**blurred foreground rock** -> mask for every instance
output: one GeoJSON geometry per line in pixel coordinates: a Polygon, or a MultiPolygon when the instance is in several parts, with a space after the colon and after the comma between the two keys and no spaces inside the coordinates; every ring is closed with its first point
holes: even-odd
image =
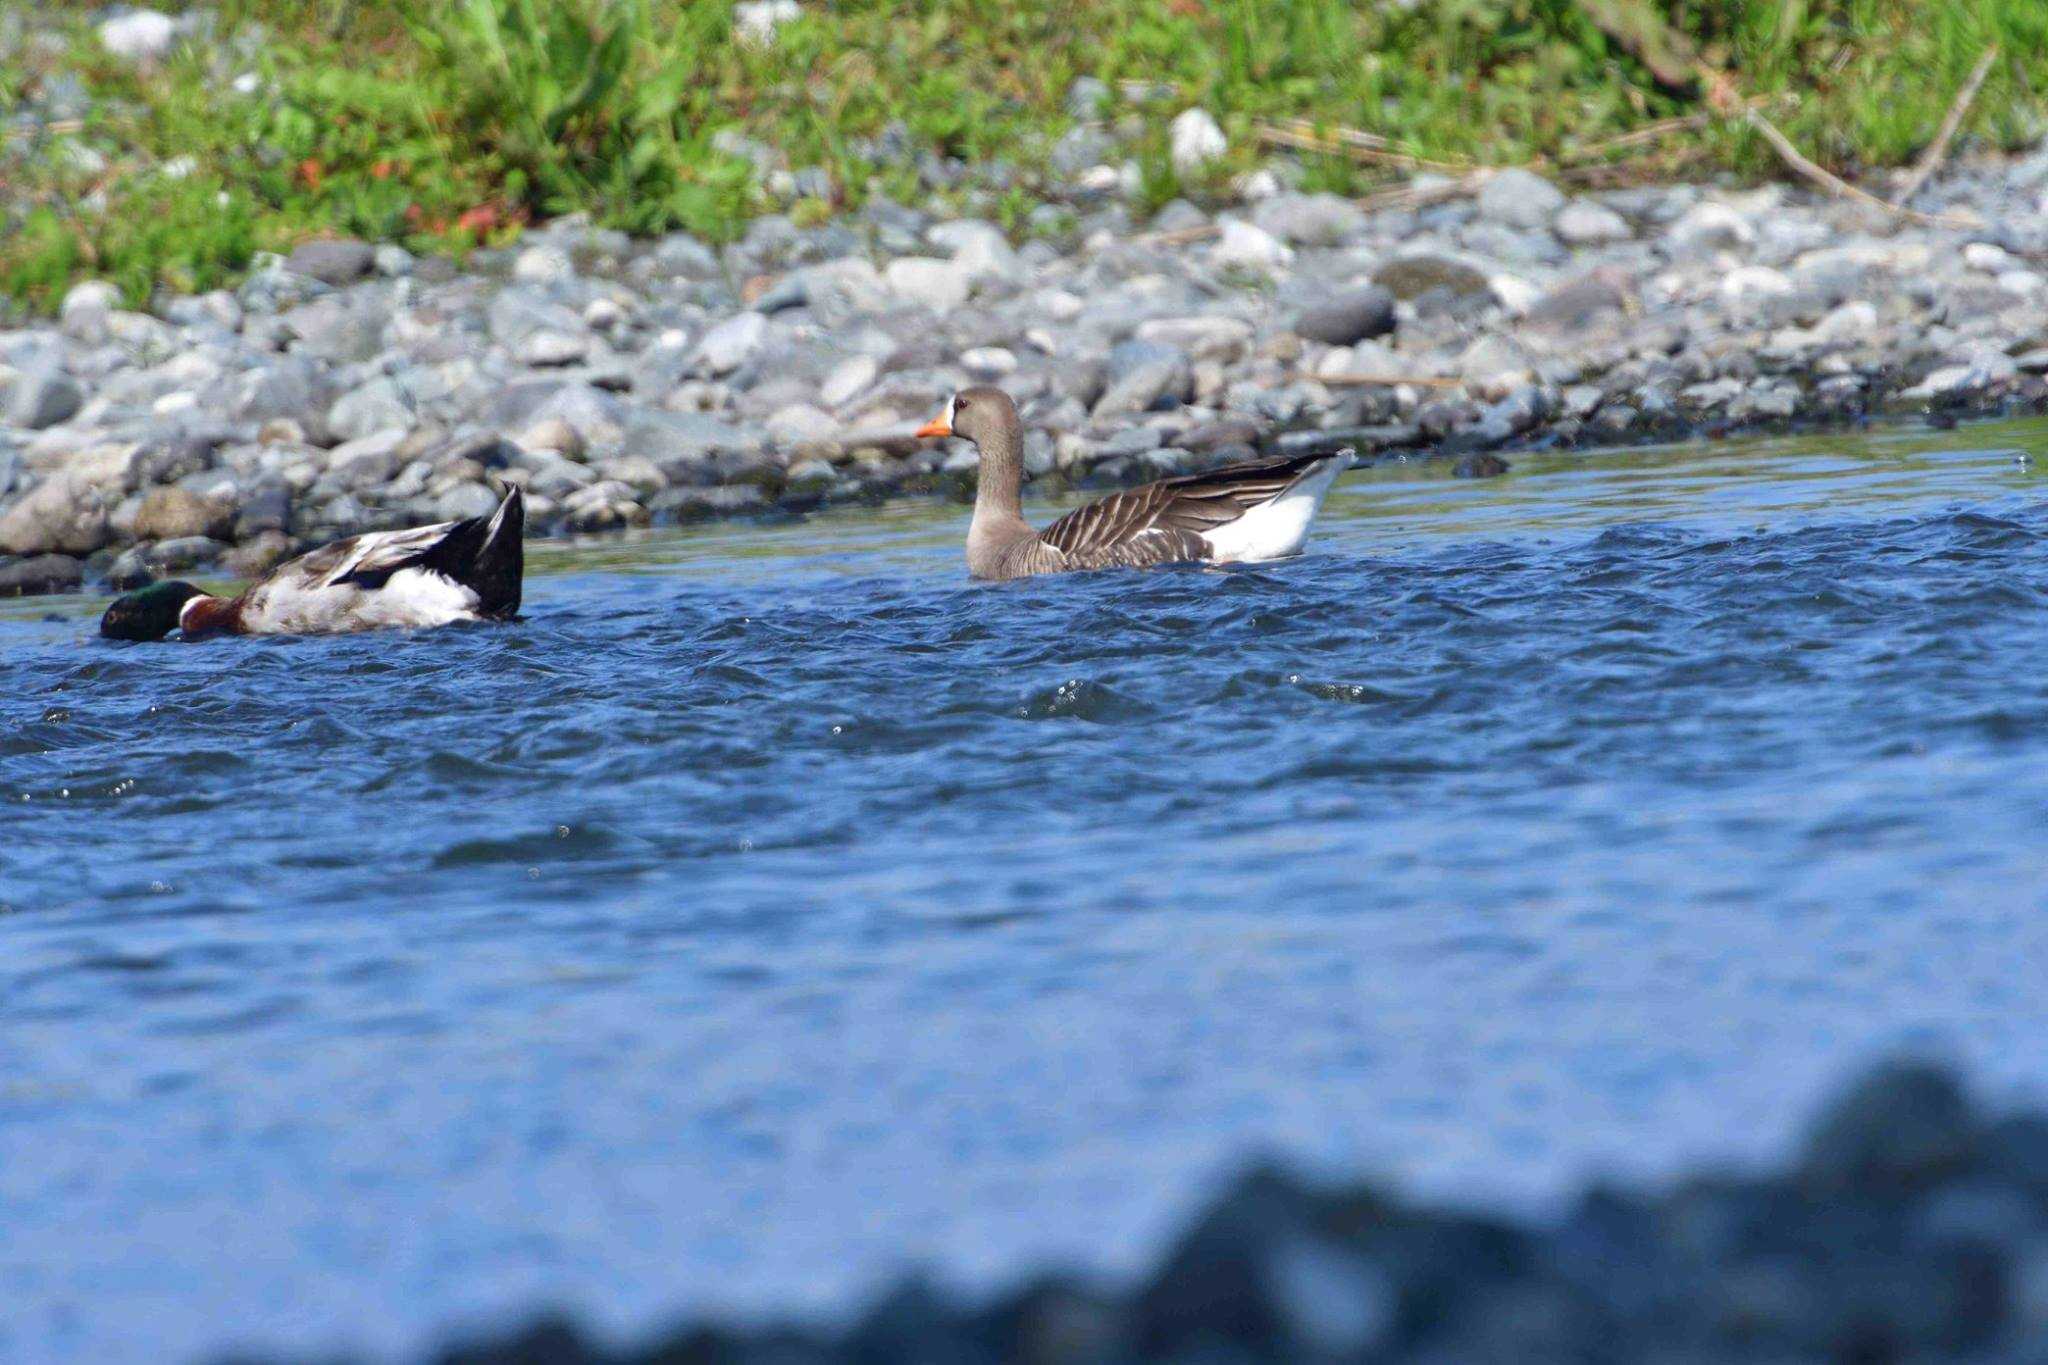
{"type": "Polygon", "coordinates": [[[1871,1072],[1821,1113],[1788,1170],[1762,1177],[1703,1175],[1656,1194],[1593,1189],[1555,1225],[1541,1226],[1409,1203],[1369,1185],[1322,1189],[1270,1168],[1249,1172],[1195,1220],[1142,1282],[1117,1290],[1050,1276],[979,1307],[961,1307],[913,1282],[887,1296],[838,1336],[690,1326],[642,1347],[615,1350],[557,1320],[442,1354],[445,1365],[567,1365],[674,1362],[936,1362],[1071,1365],[1099,1362],[1526,1362],[1530,1361],[2029,1362],[2048,1358],[2048,1115],[1986,1116],[1945,1071],[1916,1063],[1895,1063],[1871,1072]]]}

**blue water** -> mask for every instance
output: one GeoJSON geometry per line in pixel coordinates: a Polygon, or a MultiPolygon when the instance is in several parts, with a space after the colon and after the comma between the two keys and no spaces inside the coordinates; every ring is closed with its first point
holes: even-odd
{"type": "Polygon", "coordinates": [[[398,1352],[550,1303],[625,1335],[689,1312],[831,1314],[917,1262],[972,1290],[1056,1260],[1129,1274],[1230,1167],[1255,1151],[1391,1176],[1416,1191],[1540,1210],[1592,1173],[1651,1179],[1689,1161],[1774,1158],[1826,1086],[1900,1043],[1958,1057],[2000,1098],[2048,1095],[2048,485],[2021,452],[2048,450],[2048,428],[2030,426],[1524,458],[1505,480],[1453,481],[1440,463],[1367,471],[1346,480],[1308,557],[1280,566],[972,585],[959,563],[964,509],[934,504],[535,552],[522,624],[405,636],[113,647],[92,636],[91,601],[14,603],[0,625],[0,1359],[182,1360],[233,1346],[398,1352]]]}

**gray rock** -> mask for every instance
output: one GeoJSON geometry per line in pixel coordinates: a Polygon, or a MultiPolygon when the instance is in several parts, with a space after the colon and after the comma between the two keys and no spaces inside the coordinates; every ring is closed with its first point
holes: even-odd
{"type": "Polygon", "coordinates": [[[303,243],[291,252],[285,263],[289,271],[335,286],[350,284],[368,275],[375,266],[375,249],[365,242],[349,239],[334,239],[303,243]]]}
{"type": "Polygon", "coordinates": [[[1158,343],[1183,353],[1195,360],[1215,360],[1234,361],[1245,353],[1254,335],[1252,324],[1241,319],[1220,315],[1192,315],[1187,317],[1157,318],[1141,324],[1134,333],[1138,340],[1158,343]]]}
{"type": "Polygon", "coordinates": [[[388,378],[377,378],[336,400],[327,413],[328,428],[341,441],[354,441],[385,431],[412,427],[416,417],[412,406],[395,380],[388,378]]]}
{"type": "Polygon", "coordinates": [[[672,466],[697,464],[720,454],[745,453],[762,449],[763,438],[718,418],[703,414],[638,411],[633,414],[623,437],[624,447],[653,461],[667,473],[672,466]]]}
{"type": "Polygon", "coordinates": [[[1252,210],[1251,221],[1263,230],[1297,246],[1318,247],[1335,247],[1363,233],[1367,222],[1365,214],[1350,201],[1328,193],[1306,194],[1283,193],[1261,201],[1252,210]]]}
{"type": "Polygon", "coordinates": [[[1756,229],[1742,214],[1725,205],[1710,202],[1697,205],[1671,226],[1664,236],[1664,249],[1676,261],[1706,260],[1724,252],[1739,252],[1747,249],[1756,239],[1756,229]]]}
{"type": "Polygon", "coordinates": [[[662,274],[689,279],[712,279],[722,273],[716,254],[699,239],[687,233],[677,232],[662,239],[651,254],[652,261],[662,274]]]}
{"type": "Polygon", "coordinates": [[[8,390],[7,417],[11,424],[33,430],[44,429],[69,420],[79,412],[84,403],[84,392],[78,382],[65,373],[39,372],[19,375],[8,390]]]}
{"type": "Polygon", "coordinates": [[[1488,178],[1477,196],[1477,210],[1482,217],[1505,226],[1527,230],[1546,228],[1565,203],[1565,196],[1556,186],[1534,173],[1516,167],[1497,172],[1488,178]]]}
{"type": "Polygon", "coordinates": [[[280,315],[279,322],[297,338],[295,350],[330,362],[356,362],[368,360],[381,350],[389,311],[348,295],[334,294],[311,300],[280,315]]]}
{"type": "Polygon", "coordinates": [[[40,554],[22,558],[0,556],[0,597],[15,597],[74,591],[81,586],[83,578],[82,564],[77,558],[58,554],[40,554]]]}
{"type": "Polygon", "coordinates": [[[523,364],[534,367],[558,367],[579,363],[588,355],[590,347],[589,339],[580,335],[544,329],[529,334],[517,347],[516,358],[523,364]]]}
{"type": "Polygon", "coordinates": [[[499,496],[482,483],[466,482],[457,485],[441,495],[436,501],[434,520],[460,520],[490,516],[499,504],[499,496]]]}
{"type": "Polygon", "coordinates": [[[878,376],[880,367],[875,359],[865,356],[856,356],[842,362],[828,373],[819,388],[819,399],[826,407],[835,408],[848,402],[870,386],[878,376]]]}
{"type": "Polygon", "coordinates": [[[279,483],[256,489],[244,500],[231,529],[232,538],[237,541],[247,541],[265,533],[290,531],[291,497],[288,488],[279,483]]]}
{"type": "Polygon", "coordinates": [[[972,275],[967,265],[957,261],[932,258],[907,257],[891,261],[883,273],[889,287],[902,299],[942,313],[957,308],[966,302],[972,288],[972,275]]]}
{"type": "Polygon", "coordinates": [[[1608,316],[1624,314],[1633,304],[1632,279],[1626,271],[1603,267],[1565,281],[1540,298],[1524,317],[1525,324],[1540,333],[1558,334],[1579,332],[1608,316]]]}
{"type": "Polygon", "coordinates": [[[1295,322],[1294,332],[1308,339],[1341,346],[1386,335],[1396,329],[1395,299],[1388,289],[1377,286],[1365,286],[1340,293],[1302,312],[1295,322]]]}
{"type": "Polygon", "coordinates": [[[121,306],[122,297],[118,288],[109,282],[98,280],[85,280],[75,285],[66,293],[59,310],[60,322],[65,333],[73,339],[89,345],[101,344],[106,340],[108,317],[121,306]]]}
{"type": "Polygon", "coordinates": [[[204,567],[218,562],[228,547],[220,541],[202,536],[191,536],[154,543],[143,554],[150,568],[158,574],[184,571],[204,567]]]}
{"type": "Polygon", "coordinates": [[[1558,212],[1553,223],[1553,231],[1560,240],[1572,246],[1599,246],[1630,240],[1633,234],[1626,219],[1608,207],[1591,201],[1579,200],[1571,203],[1558,212]]]}
{"type": "Polygon", "coordinates": [[[742,312],[713,327],[700,341],[694,353],[695,364],[701,372],[716,376],[732,372],[751,359],[760,348],[766,336],[767,321],[760,313],[742,312]]]}
{"type": "Polygon", "coordinates": [[[1158,407],[1170,407],[1186,401],[1192,396],[1193,376],[1188,356],[1176,349],[1156,342],[1132,341],[1119,344],[1109,352],[1105,387],[1091,414],[1097,420],[1134,414],[1158,407]]]}

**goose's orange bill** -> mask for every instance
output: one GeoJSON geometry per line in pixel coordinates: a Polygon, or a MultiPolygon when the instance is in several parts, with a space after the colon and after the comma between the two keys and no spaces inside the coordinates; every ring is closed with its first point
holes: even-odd
{"type": "Polygon", "coordinates": [[[914,434],[919,438],[949,437],[953,435],[953,431],[946,417],[943,414],[934,418],[919,428],[914,434]]]}

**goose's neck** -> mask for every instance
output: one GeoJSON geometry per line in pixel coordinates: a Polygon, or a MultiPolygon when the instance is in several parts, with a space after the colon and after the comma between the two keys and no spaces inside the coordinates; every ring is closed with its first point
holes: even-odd
{"type": "Polygon", "coordinates": [[[1021,521],[1021,488],[1023,471],[1022,426],[1013,422],[1002,424],[978,442],[979,470],[974,519],[976,525],[994,525],[1021,521]]]}

